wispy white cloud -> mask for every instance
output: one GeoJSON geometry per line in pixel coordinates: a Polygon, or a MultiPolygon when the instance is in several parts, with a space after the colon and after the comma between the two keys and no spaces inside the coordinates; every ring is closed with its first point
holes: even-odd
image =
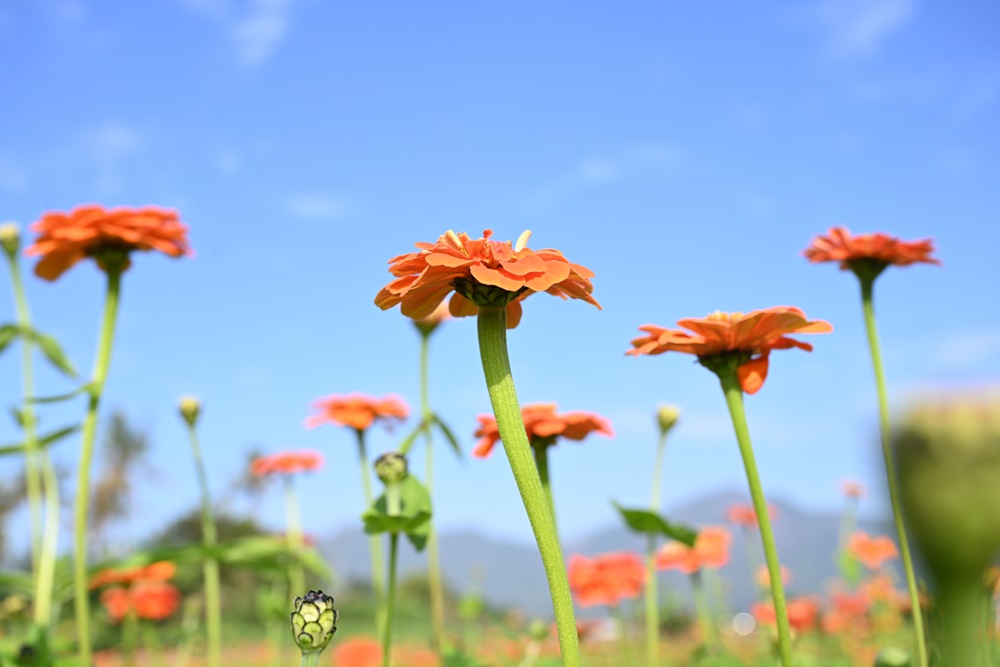
{"type": "Polygon", "coordinates": [[[305,220],[331,222],[342,218],[355,209],[353,203],[342,197],[319,194],[295,194],[286,199],[284,209],[288,215],[305,220]]]}
{"type": "Polygon", "coordinates": [[[931,359],[935,366],[945,367],[954,370],[967,370],[1000,357],[1000,331],[992,330],[970,330],[952,333],[943,339],[933,351],[931,359]]]}
{"type": "Polygon", "coordinates": [[[877,51],[887,37],[901,28],[915,16],[916,0],[821,0],[815,11],[815,19],[825,31],[827,48],[830,55],[837,58],[849,59],[867,56],[877,51]]]}
{"type": "Polygon", "coordinates": [[[198,13],[211,18],[221,25],[233,47],[236,59],[240,65],[251,68],[261,64],[271,58],[290,31],[292,6],[297,0],[179,0],[183,5],[198,13]]]}

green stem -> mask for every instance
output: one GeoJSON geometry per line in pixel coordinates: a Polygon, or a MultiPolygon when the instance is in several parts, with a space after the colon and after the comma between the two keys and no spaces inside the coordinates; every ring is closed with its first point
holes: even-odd
{"type": "MultiPolygon", "coordinates": [[[[384,565],[382,544],[379,535],[371,535],[369,539],[373,591],[376,602],[376,629],[381,634],[384,630],[385,623],[384,582],[384,565]]],[[[366,510],[374,504],[374,498],[369,470],[370,466],[366,452],[365,431],[358,429],[356,430],[361,470],[361,474],[366,510]]]]}
{"type": "Polygon", "coordinates": [[[319,667],[320,663],[320,652],[310,652],[301,654],[301,658],[300,667],[319,667]]]}
{"type": "Polygon", "coordinates": [[[546,503],[552,519],[553,530],[558,541],[558,527],[550,479],[548,460],[548,453],[549,445],[531,445],[539,478],[545,495],[546,503]]]}
{"type": "Polygon", "coordinates": [[[478,318],[478,336],[485,378],[503,446],[537,543],[549,586],[557,628],[563,663],[566,667],[578,667],[580,663],[579,645],[574,612],[563,556],[538,472],[533,462],[510,369],[506,338],[506,315],[504,307],[480,306],[478,318]]]}
{"type": "Polygon", "coordinates": [[[134,667],[136,664],[136,648],[138,643],[139,621],[137,616],[134,610],[130,610],[126,614],[122,622],[122,651],[124,655],[123,663],[128,667],[134,667]]]}
{"type": "MultiPolygon", "coordinates": [[[[287,542],[290,553],[296,553],[303,546],[303,536],[300,507],[294,485],[294,479],[292,475],[284,475],[284,490],[286,510],[286,520],[287,542]]],[[[305,576],[303,564],[296,559],[289,567],[288,573],[289,577],[290,599],[305,594],[305,576]]]]}
{"type": "Polygon", "coordinates": [[[709,605],[702,576],[700,571],[696,571],[690,575],[691,584],[697,614],[702,634],[702,638],[704,645],[714,650],[717,646],[718,640],[715,625],[709,605]]]}
{"type": "Polygon", "coordinates": [[[624,648],[622,652],[626,658],[626,664],[631,665],[636,665],[634,646],[632,644],[629,631],[629,624],[624,609],[623,604],[620,603],[612,608],[613,613],[617,620],[621,628],[621,634],[620,641],[624,648]]]}
{"type": "Polygon", "coordinates": [[[88,409],[83,423],[81,452],[79,464],[74,513],[74,598],[80,662],[83,667],[89,667],[92,662],[87,567],[87,535],[90,495],[90,472],[97,427],[98,409],[109,367],[120,293],[121,270],[107,270],[107,293],[97,353],[89,393],[88,409]]]}
{"type": "Polygon", "coordinates": [[[743,460],[754,508],[757,516],[760,534],[770,581],[770,587],[777,623],[779,651],[783,667],[792,667],[791,639],[780,567],[766,501],[758,473],[743,405],[743,393],[738,380],[735,367],[725,369],[719,369],[718,375],[724,392],[743,460]]]}
{"type": "Polygon", "coordinates": [[[986,639],[980,635],[982,607],[986,602],[983,585],[980,577],[952,579],[940,581],[935,598],[940,611],[940,629],[942,658],[941,665],[948,667],[955,666],[972,667],[978,664],[978,646],[985,645],[986,639]]]}
{"type": "Polygon", "coordinates": [[[44,485],[45,501],[45,522],[40,565],[36,586],[34,621],[41,626],[49,626],[52,619],[52,603],[59,536],[60,498],[58,475],[51,457],[44,450],[40,455],[44,485]]]}
{"type": "MultiPolygon", "coordinates": [[[[444,615],[444,599],[440,560],[438,536],[432,517],[427,545],[428,559],[428,576],[430,592],[433,642],[434,651],[440,656],[444,647],[445,620],[444,615]]],[[[421,333],[420,367],[420,387],[422,422],[426,443],[425,463],[426,467],[425,482],[429,495],[433,496],[433,457],[432,436],[433,416],[429,400],[429,334],[421,333]]]]}
{"type": "Polygon", "coordinates": [[[388,667],[391,663],[392,633],[397,575],[398,534],[394,532],[390,534],[390,545],[388,587],[386,599],[386,615],[383,636],[383,667],[388,667]]]}
{"type": "MultiPolygon", "coordinates": [[[[208,667],[221,667],[221,609],[219,564],[217,559],[213,556],[205,559],[203,565],[206,623],[206,632],[208,648],[208,667]]],[[[188,429],[201,496],[201,514],[203,543],[207,550],[212,550],[217,543],[217,535],[208,483],[195,426],[190,423],[188,429]]]]}
{"type": "Polygon", "coordinates": [[[928,667],[928,659],[920,597],[905,528],[902,516],[894,459],[891,447],[891,432],[887,392],[873,305],[873,289],[875,277],[860,277],[864,316],[878,394],[880,435],[883,455],[893,516],[911,604],[918,658],[918,667],[928,667]]]}
{"type": "MultiPolygon", "coordinates": [[[[645,611],[648,667],[653,667],[659,663],[659,625],[658,588],[656,560],[656,552],[657,540],[655,535],[651,533],[647,538],[647,550],[646,557],[647,579],[645,591],[645,611]]],[[[659,512],[661,502],[660,483],[667,433],[661,431],[656,453],[651,490],[650,507],[653,512],[659,512]]]]}

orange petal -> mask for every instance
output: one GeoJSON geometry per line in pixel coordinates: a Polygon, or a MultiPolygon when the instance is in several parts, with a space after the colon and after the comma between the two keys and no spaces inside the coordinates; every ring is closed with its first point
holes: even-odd
{"type": "Polygon", "coordinates": [[[768,356],[766,355],[750,360],[738,368],[737,375],[740,385],[744,392],[751,395],[754,394],[762,387],[767,376],[768,368],[768,356]]]}

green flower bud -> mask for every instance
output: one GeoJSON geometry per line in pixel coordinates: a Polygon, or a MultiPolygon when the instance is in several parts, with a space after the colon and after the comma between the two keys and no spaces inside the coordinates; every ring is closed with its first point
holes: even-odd
{"type": "Polygon", "coordinates": [[[887,647],[879,652],[872,667],[912,667],[912,661],[910,655],[905,651],[901,649],[893,647],[887,647]]]}
{"type": "Polygon", "coordinates": [[[657,414],[657,420],[661,435],[666,435],[675,425],[679,418],[680,414],[679,408],[672,405],[664,405],[659,407],[657,414]]]}
{"type": "Polygon", "coordinates": [[[20,248],[20,233],[19,226],[13,222],[0,223],[0,245],[7,254],[12,258],[16,256],[20,248]]]}
{"type": "Polygon", "coordinates": [[[182,417],[189,426],[195,426],[201,411],[201,403],[198,397],[194,396],[183,396],[179,402],[179,411],[182,417]]]}
{"type": "Polygon", "coordinates": [[[297,597],[294,602],[294,610],[290,616],[292,633],[295,641],[303,654],[320,653],[328,646],[336,630],[336,624],[338,613],[333,607],[334,598],[325,594],[321,591],[310,591],[303,597],[297,597]]]}
{"type": "Polygon", "coordinates": [[[374,465],[376,474],[383,483],[387,485],[399,484],[408,474],[408,466],[406,457],[402,453],[396,452],[388,452],[377,458],[374,465]]]}
{"type": "Polygon", "coordinates": [[[548,623],[541,619],[535,619],[529,624],[528,633],[531,638],[536,641],[543,641],[550,635],[550,628],[548,623]]]}

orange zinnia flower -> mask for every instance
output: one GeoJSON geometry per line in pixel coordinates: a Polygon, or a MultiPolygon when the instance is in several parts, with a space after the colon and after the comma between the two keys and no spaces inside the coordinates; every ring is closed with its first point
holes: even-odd
{"type": "MultiPolygon", "coordinates": [[[[755,577],[756,582],[760,588],[770,588],[770,574],[766,565],[761,565],[757,570],[755,577]]],[[[782,585],[787,585],[792,579],[791,571],[783,565],[780,568],[780,573],[782,585]]]]}
{"type": "MultiPolygon", "coordinates": [[[[816,599],[811,597],[795,598],[788,600],[786,607],[789,625],[797,631],[802,632],[811,630],[815,628],[820,609],[816,599]]],[[[774,625],[777,619],[772,602],[760,602],[752,605],[751,613],[758,622],[769,625],[774,625]]]]}
{"type": "Polygon", "coordinates": [[[130,585],[139,581],[167,581],[173,578],[176,572],[176,565],[169,561],[158,561],[145,566],[136,566],[125,568],[106,568],[99,571],[92,576],[88,584],[91,590],[110,584],[119,584],[130,585]]]}
{"type": "Polygon", "coordinates": [[[717,372],[718,361],[736,358],[739,363],[737,374],[742,390],[752,395],[761,388],[767,376],[769,355],[772,350],[796,348],[811,351],[812,345],[787,337],[794,333],[829,333],[833,326],[822,320],[810,321],[800,309],[792,307],[773,307],[745,314],[716,312],[705,318],[691,318],[679,320],[678,325],[691,331],[648,325],[638,327],[647,334],[632,340],[633,348],[626,353],[637,357],[644,354],[654,355],[674,351],[696,355],[700,363],[717,372]]]}
{"type": "Polygon", "coordinates": [[[568,566],[568,578],[570,587],[578,603],[583,607],[601,604],[611,606],[618,605],[622,599],[629,599],[637,597],[641,591],[646,580],[646,571],[639,557],[629,552],[615,552],[597,556],[593,558],[575,555],[570,558],[568,566]]]}
{"type": "MultiPolygon", "coordinates": [[[[727,520],[734,524],[744,528],[753,529],[758,526],[758,521],[756,513],[752,505],[738,503],[729,507],[727,511],[727,520]]],[[[775,506],[768,504],[768,517],[772,520],[776,519],[778,515],[778,511],[775,506]]]]}
{"type": "Polygon", "coordinates": [[[333,395],[315,400],[311,406],[320,412],[305,419],[305,426],[310,429],[323,424],[328,424],[351,427],[359,431],[367,430],[375,421],[380,421],[390,426],[396,421],[404,421],[409,413],[409,408],[401,398],[391,395],[379,398],[357,393],[353,393],[345,396],[333,395]]]}
{"type": "Polygon", "coordinates": [[[693,548],[676,541],[669,542],[659,549],[656,555],[657,568],[661,570],[676,569],[686,574],[692,574],[703,568],[714,569],[724,566],[728,562],[731,537],[729,531],[721,527],[712,526],[699,529],[693,548]]]}
{"type": "Polygon", "coordinates": [[[827,236],[816,236],[810,246],[803,251],[803,255],[812,263],[818,263],[835,261],[840,263],[840,269],[855,269],[858,264],[874,264],[876,269],[880,271],[889,265],[906,266],[916,263],[940,264],[940,261],[929,256],[934,250],[932,240],[906,241],[881,233],[854,235],[845,227],[833,227],[828,231],[827,236]]]}
{"type": "Polygon", "coordinates": [[[304,450],[300,451],[280,452],[272,455],[256,457],[251,463],[251,473],[255,476],[260,477],[275,474],[292,474],[301,472],[318,470],[323,464],[324,460],[322,454],[314,450],[304,450]]]}
{"type": "Polygon", "coordinates": [[[179,606],[181,599],[181,595],[178,589],[172,584],[162,581],[140,581],[130,591],[131,601],[138,617],[149,620],[158,621],[164,620],[173,614],[179,606]]]}
{"type": "Polygon", "coordinates": [[[525,247],[530,232],[523,233],[516,243],[491,241],[492,230],[485,230],[482,238],[472,239],[465,232],[458,234],[450,230],[433,243],[417,243],[418,252],[398,256],[390,260],[390,271],[396,278],[380,291],[375,299],[375,304],[384,310],[400,305],[403,314],[417,320],[429,317],[450,292],[455,291],[449,302],[450,313],[455,317],[477,315],[479,306],[507,306],[507,328],[515,328],[521,317],[521,300],[534,293],[544,291],[562,298],[573,297],[601,307],[591,295],[593,273],[584,267],[571,263],[557,250],[545,249],[534,251],[525,247]]]}
{"type": "Polygon", "coordinates": [[[121,621],[128,613],[132,607],[128,589],[121,586],[115,586],[101,591],[100,600],[112,622],[117,623],[121,621]]]}
{"type": "MultiPolygon", "coordinates": [[[[594,413],[579,411],[557,414],[557,405],[553,403],[526,404],[522,409],[522,417],[530,443],[534,446],[548,446],[554,444],[557,438],[563,438],[579,441],[591,433],[597,433],[610,437],[614,435],[610,421],[594,413]]],[[[480,428],[473,434],[480,439],[473,451],[474,457],[487,458],[500,438],[496,420],[492,415],[479,415],[480,428]]]]}
{"type": "Polygon", "coordinates": [[[898,556],[897,547],[891,539],[885,536],[871,537],[861,530],[851,535],[847,546],[849,554],[870,569],[878,569],[887,561],[898,556]]]}
{"type": "Polygon", "coordinates": [[[382,664],[383,652],[381,644],[378,640],[365,637],[353,637],[339,643],[333,652],[334,664],[338,667],[378,667],[382,664]]]}
{"type": "MultiPolygon", "coordinates": [[[[35,268],[36,275],[52,282],[79,261],[87,257],[94,257],[104,269],[103,254],[107,251],[142,251],[157,250],[173,257],[193,255],[187,241],[187,228],[179,219],[177,211],[151,206],[136,208],[121,207],[109,209],[99,205],[86,205],[75,208],[70,213],[48,212],[30,226],[39,235],[34,244],[25,250],[27,256],[43,256],[35,268]]],[[[126,258],[122,270],[128,269],[129,263],[126,258]]]]}
{"type": "Polygon", "coordinates": [[[841,489],[845,496],[855,499],[859,499],[864,496],[864,487],[858,482],[851,480],[844,480],[841,485],[841,489]]]}

